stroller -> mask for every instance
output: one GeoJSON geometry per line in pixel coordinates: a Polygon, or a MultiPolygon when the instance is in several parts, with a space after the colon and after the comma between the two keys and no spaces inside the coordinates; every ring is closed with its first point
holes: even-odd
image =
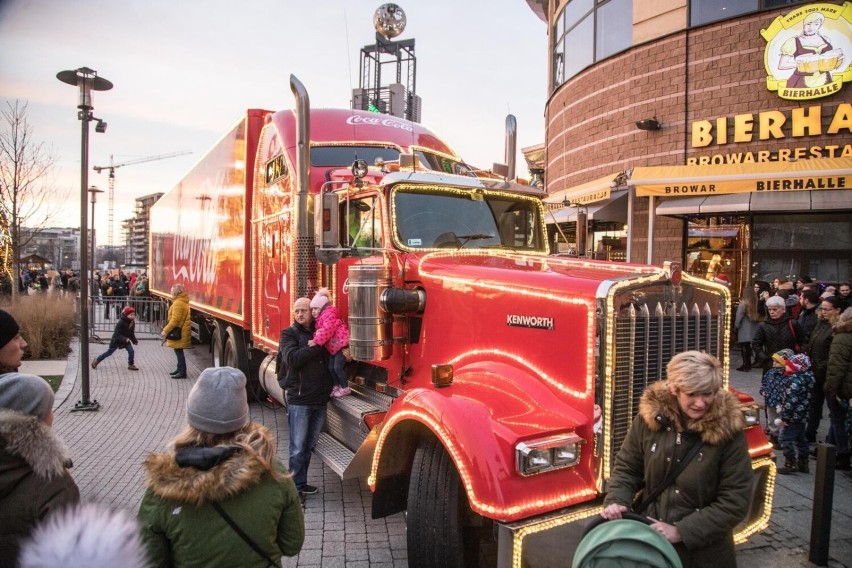
{"type": "Polygon", "coordinates": [[[646,516],[625,512],[622,519],[608,521],[602,517],[592,520],[587,527],[573,558],[572,568],[614,568],[619,567],[682,568],[682,564],[676,551],[666,538],[648,526],[650,522],[646,516]]]}

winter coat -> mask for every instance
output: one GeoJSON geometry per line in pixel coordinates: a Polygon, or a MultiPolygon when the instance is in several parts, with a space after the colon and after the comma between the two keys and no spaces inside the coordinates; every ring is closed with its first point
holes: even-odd
{"type": "Polygon", "coordinates": [[[15,566],[21,542],[27,539],[36,525],[53,511],[79,502],[80,496],[78,488],[67,470],[71,463],[64,445],[52,428],[34,416],[3,408],[0,412],[0,561],[2,565],[15,566]]]}
{"type": "Polygon", "coordinates": [[[181,338],[178,340],[166,340],[166,346],[173,349],[186,349],[191,348],[191,325],[189,301],[188,296],[184,291],[175,297],[168,311],[167,321],[162,331],[167,334],[173,329],[177,327],[181,327],[181,338]]]}
{"type": "Polygon", "coordinates": [[[833,336],[831,323],[825,320],[819,320],[816,326],[813,330],[805,347],[805,353],[810,357],[816,385],[818,388],[822,389],[825,382],[829,357],[829,352],[833,336]]]}
{"type": "Polygon", "coordinates": [[[788,424],[807,424],[810,403],[815,383],[810,361],[806,354],[798,354],[791,357],[790,364],[799,370],[788,375],[779,417],[788,424]]]}
{"type": "Polygon", "coordinates": [[[852,399],[852,319],[841,322],[836,322],[833,327],[834,336],[831,344],[827,369],[826,381],[824,389],[827,396],[835,396],[842,399],[852,399]]]}
{"type": "Polygon", "coordinates": [[[819,320],[816,311],[816,307],[808,309],[802,309],[798,317],[798,322],[802,329],[804,336],[804,341],[799,342],[803,344],[809,339],[810,335],[817,324],[819,320]]]}
{"type": "Polygon", "coordinates": [[[773,354],[783,349],[791,349],[795,351],[795,345],[802,345],[804,335],[800,325],[783,314],[780,318],[764,320],[759,326],[752,341],[752,348],[758,361],[761,361],[764,369],[771,367],[771,358],[773,354]]]}
{"type": "Polygon", "coordinates": [[[732,531],[748,512],[750,504],[750,489],[753,475],[746,441],[743,431],[744,421],[737,396],[722,390],[705,415],[700,420],[691,420],[681,413],[676,397],[670,393],[668,384],[661,381],[648,386],[640,399],[639,411],[616,457],[612,476],[608,485],[604,506],[615,503],[629,508],[639,490],[651,488],[662,481],[668,470],[687,454],[690,448],[699,440],[704,443],[699,452],[675,480],[642,514],[677,526],[683,540],[675,546],[686,567],[719,567],[736,565],[732,531]]]}
{"type": "Polygon", "coordinates": [[[138,342],[135,335],[135,321],[124,315],[122,315],[116,324],[109,346],[110,349],[123,349],[130,343],[137,344],[138,342]]]}
{"type": "Polygon", "coordinates": [[[333,355],[337,354],[340,350],[348,345],[349,339],[349,329],[339,316],[336,308],[330,304],[326,304],[320,312],[315,321],[316,330],[313,338],[316,343],[324,346],[333,355]]]}
{"type": "Polygon", "coordinates": [[[305,405],[319,405],[328,403],[334,382],[328,367],[328,354],[325,348],[320,345],[309,347],[307,342],[314,337],[314,328],[307,329],[295,323],[281,332],[279,349],[286,367],[286,372],[281,385],[285,393],[288,404],[305,405]]]}
{"type": "Polygon", "coordinates": [[[783,403],[789,378],[785,373],[783,367],[772,367],[764,373],[759,391],[764,398],[767,407],[776,408],[780,407],[783,403]]]}
{"type": "Polygon", "coordinates": [[[760,321],[749,319],[746,313],[745,305],[741,302],[737,309],[735,320],[735,327],[737,330],[737,343],[751,343],[755,333],[760,323],[760,321]]]}
{"type": "MultiPolygon", "coordinates": [[[[178,466],[177,459],[199,449],[194,447],[149,454],[144,465],[147,486],[138,515],[152,567],[188,567],[231,566],[267,568],[267,562],[245,542],[212,506],[211,502],[219,503],[228,516],[273,560],[279,561],[282,555],[292,556],[300,552],[304,539],[304,519],[298,492],[284,465],[276,460],[274,465],[281,479],[274,479],[254,454],[240,449],[228,457],[230,445],[212,447],[192,465],[178,466]]],[[[255,440],[252,445],[256,448],[275,443],[268,429],[258,424],[250,424],[255,440]]]]}

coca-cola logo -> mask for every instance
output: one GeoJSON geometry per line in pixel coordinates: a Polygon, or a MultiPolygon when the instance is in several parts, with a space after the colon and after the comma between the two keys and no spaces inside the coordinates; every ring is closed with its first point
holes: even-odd
{"type": "Polygon", "coordinates": [[[413,128],[411,124],[409,124],[388,118],[384,116],[370,116],[352,115],[345,120],[347,124],[352,125],[363,124],[377,126],[384,126],[397,129],[404,130],[408,132],[413,132],[413,128]]]}

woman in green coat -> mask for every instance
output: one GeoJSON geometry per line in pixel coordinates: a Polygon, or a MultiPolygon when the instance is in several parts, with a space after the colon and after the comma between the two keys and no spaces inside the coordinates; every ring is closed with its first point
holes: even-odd
{"type": "Polygon", "coordinates": [[[138,514],[152,567],[256,567],[279,566],[282,555],[291,556],[299,553],[304,539],[304,521],[302,507],[295,485],[282,463],[275,459],[275,441],[267,427],[249,422],[245,375],[230,366],[203,370],[190,393],[186,405],[188,428],[174,440],[166,452],[150,454],[145,463],[147,488],[138,514]],[[226,516],[251,540],[251,544],[226,520],[226,516]]]}
{"type": "Polygon", "coordinates": [[[191,347],[191,326],[189,298],[182,284],[176,284],[170,289],[173,300],[168,312],[167,322],[161,332],[161,337],[166,339],[166,346],[175,350],[177,361],[177,369],[169,374],[172,379],[187,379],[186,359],[183,350],[191,347]],[[167,335],[175,329],[180,329],[180,339],[167,339],[167,335]]]}
{"type": "Polygon", "coordinates": [[[642,512],[652,520],[651,528],[658,531],[673,544],[685,567],[735,567],[736,563],[732,531],[748,512],[752,476],[751,461],[743,431],[744,421],[737,396],[722,389],[721,363],[715,357],[699,351],[689,351],[674,356],[667,367],[667,380],[650,385],[641,396],[639,410],[616,458],[612,476],[608,484],[602,517],[616,519],[629,509],[640,489],[651,491],[664,479],[668,471],[686,456],[694,444],[701,443],[699,451],[675,480],[642,512]]]}

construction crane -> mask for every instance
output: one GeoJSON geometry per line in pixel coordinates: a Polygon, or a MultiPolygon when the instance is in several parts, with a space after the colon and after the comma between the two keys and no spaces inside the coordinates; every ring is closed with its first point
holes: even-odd
{"type": "Polygon", "coordinates": [[[191,151],[185,150],[165,154],[155,155],[122,162],[117,164],[113,162],[113,155],[110,155],[110,164],[107,166],[93,166],[94,171],[99,173],[103,170],[109,170],[109,177],[108,204],[109,211],[108,223],[108,242],[111,247],[114,246],[113,237],[114,213],[114,201],[115,169],[121,167],[159,160],[193,153],[191,151]]]}

